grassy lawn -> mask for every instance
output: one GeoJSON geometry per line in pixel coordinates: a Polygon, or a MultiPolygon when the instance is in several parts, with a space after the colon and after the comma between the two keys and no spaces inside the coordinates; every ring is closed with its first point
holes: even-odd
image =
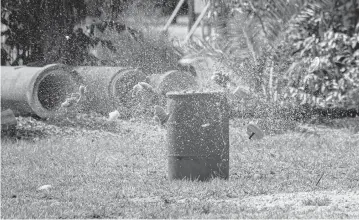
{"type": "MultiPolygon", "coordinates": [[[[68,131],[68,135],[56,135],[28,140],[13,141],[2,138],[1,146],[1,218],[359,218],[359,135],[343,129],[318,128],[315,134],[308,133],[292,132],[270,136],[258,141],[247,140],[243,123],[239,120],[231,121],[230,140],[230,180],[215,179],[208,182],[171,181],[167,179],[166,131],[158,127],[153,122],[119,121],[104,129],[85,130],[69,126],[61,128],[68,131]],[[43,185],[52,185],[49,190],[36,190],[43,185]]],[[[52,129],[61,129],[53,125],[52,129]]]]}

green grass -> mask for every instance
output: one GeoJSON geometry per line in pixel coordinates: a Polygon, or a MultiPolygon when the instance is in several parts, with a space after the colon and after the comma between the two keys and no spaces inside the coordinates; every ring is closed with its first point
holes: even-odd
{"type": "Polygon", "coordinates": [[[297,205],[289,203],[270,206],[265,204],[259,205],[252,199],[264,196],[275,196],[280,194],[301,192],[318,193],[332,191],[344,193],[359,191],[359,136],[344,130],[326,129],[316,135],[305,135],[298,133],[289,133],[273,136],[267,136],[259,141],[246,140],[244,127],[232,122],[230,137],[230,180],[215,179],[208,182],[173,181],[167,180],[167,168],[165,130],[158,129],[153,123],[118,121],[118,127],[123,131],[116,134],[104,131],[98,134],[44,138],[34,142],[28,141],[9,141],[2,138],[1,147],[1,218],[221,218],[344,218],[348,217],[359,218],[359,213],[355,211],[359,204],[352,204],[353,209],[340,210],[328,196],[319,197],[314,195],[301,200],[297,205]],[[38,187],[49,184],[53,187],[48,191],[37,191],[38,187]],[[315,208],[302,210],[298,215],[298,204],[303,207],[315,208]],[[325,212],[316,210],[322,206],[329,207],[325,212]]]}

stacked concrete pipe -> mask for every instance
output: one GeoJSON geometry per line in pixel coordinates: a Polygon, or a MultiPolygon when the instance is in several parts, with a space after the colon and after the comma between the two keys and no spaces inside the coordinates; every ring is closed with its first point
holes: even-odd
{"type": "Polygon", "coordinates": [[[11,109],[16,116],[37,116],[41,118],[52,118],[60,115],[62,111],[60,111],[61,103],[65,101],[66,97],[70,94],[77,91],[82,80],[76,72],[71,72],[65,65],[57,64],[53,64],[42,67],[12,66],[1,66],[1,109],[11,109]]]}
{"type": "Polygon", "coordinates": [[[74,68],[74,72],[76,72],[80,75],[87,90],[85,99],[82,105],[82,109],[84,112],[93,111],[103,114],[107,114],[122,107],[131,107],[131,89],[139,82],[145,80],[146,77],[144,73],[138,69],[122,67],[94,66],[82,66],[74,68]]]}

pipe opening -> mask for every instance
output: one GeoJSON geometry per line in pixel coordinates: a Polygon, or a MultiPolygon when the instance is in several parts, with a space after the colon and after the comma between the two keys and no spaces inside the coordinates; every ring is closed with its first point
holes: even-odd
{"type": "Polygon", "coordinates": [[[49,111],[55,110],[59,108],[60,108],[61,104],[66,98],[73,90],[74,86],[74,84],[70,76],[69,75],[61,74],[49,74],[44,77],[40,82],[38,86],[38,99],[43,108],[49,111]]]}

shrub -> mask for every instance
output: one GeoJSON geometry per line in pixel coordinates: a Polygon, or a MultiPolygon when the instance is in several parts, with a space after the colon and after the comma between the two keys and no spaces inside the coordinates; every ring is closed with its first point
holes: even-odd
{"type": "MultiPolygon", "coordinates": [[[[234,1],[214,0],[215,4],[229,8],[230,12],[223,16],[218,13],[217,22],[222,25],[217,28],[215,38],[199,44],[203,48],[191,47],[196,49],[192,56],[202,57],[206,56],[215,59],[228,69],[229,78],[239,84],[244,84],[251,88],[251,92],[256,94],[253,99],[242,102],[233,102],[235,108],[240,103],[248,108],[248,113],[253,110],[265,116],[268,111],[259,111],[255,109],[267,109],[274,108],[269,112],[276,112],[285,106],[291,106],[294,118],[301,118],[305,115],[317,114],[323,116],[333,115],[340,116],[355,115],[352,111],[358,112],[358,50],[358,5],[356,1],[279,1],[242,1],[238,4],[234,1]],[[342,110],[347,111],[341,115],[336,113],[342,110]]],[[[214,68],[212,73],[218,71],[214,68]]]]}
{"type": "Polygon", "coordinates": [[[359,8],[359,4],[355,1],[348,1],[340,0],[338,1],[321,1],[317,3],[308,4],[298,15],[288,31],[289,40],[295,43],[296,49],[296,61],[288,71],[290,78],[289,86],[294,87],[290,90],[292,95],[299,98],[302,104],[307,103],[312,106],[327,108],[359,109],[359,71],[358,67],[359,61],[359,26],[357,22],[359,18],[357,11],[359,8]]]}

